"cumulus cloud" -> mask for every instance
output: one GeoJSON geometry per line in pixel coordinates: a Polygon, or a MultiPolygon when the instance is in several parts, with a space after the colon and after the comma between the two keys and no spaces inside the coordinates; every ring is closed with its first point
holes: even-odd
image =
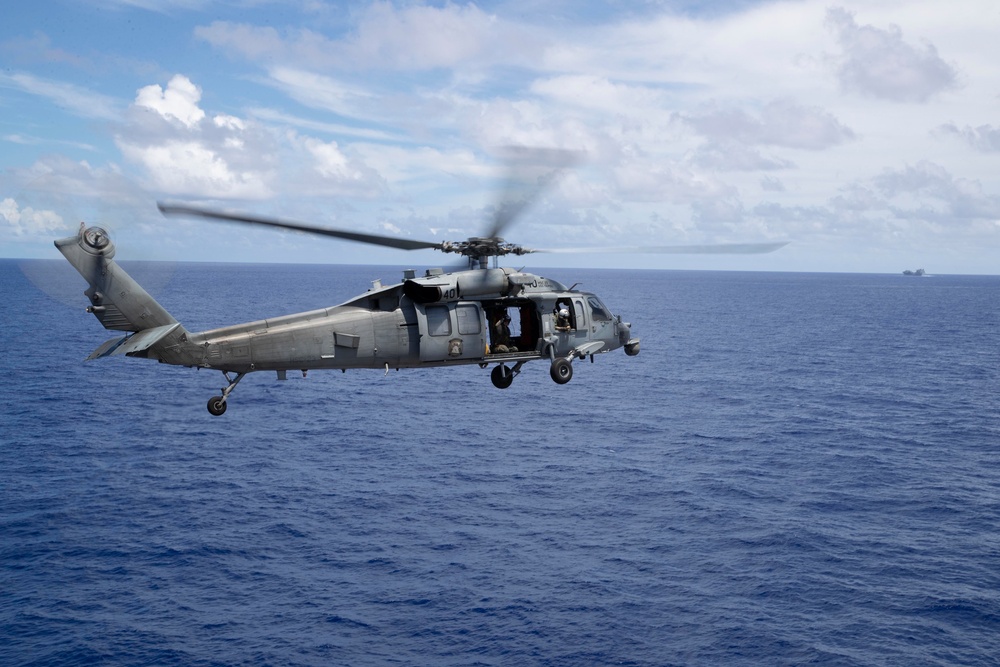
{"type": "MultiPolygon", "coordinates": [[[[303,219],[350,210],[355,222],[420,236],[422,227],[462,227],[465,234],[477,232],[503,179],[495,147],[517,145],[585,149],[590,159],[546,194],[531,214],[551,236],[525,240],[543,247],[578,229],[563,222],[584,220],[596,228],[643,238],[662,233],[667,220],[685,239],[740,228],[746,234],[836,233],[866,241],[869,229],[978,221],[984,230],[997,211],[995,179],[969,150],[941,150],[944,136],[990,155],[1000,151],[1000,132],[987,111],[998,90],[988,39],[997,21],[979,11],[972,38],[963,12],[931,2],[856,4],[857,14],[818,0],[743,3],[714,12],[664,11],[661,2],[589,19],[575,10],[518,10],[507,4],[373,1],[334,15],[334,10],[247,13],[245,23],[217,22],[194,29],[198,38],[221,54],[247,60],[260,74],[246,77],[246,62],[226,77],[250,108],[210,109],[196,81],[181,75],[122,86],[122,77],[100,83],[102,91],[119,89],[123,99],[111,101],[76,86],[7,71],[0,84],[47,99],[81,117],[113,121],[88,126],[112,129],[125,168],[149,190],[177,197],[273,200],[245,203],[303,219]],[[899,104],[873,104],[872,99],[924,104],[901,110],[899,104]]],[[[48,208],[14,196],[4,210],[12,218],[48,208]]],[[[6,137],[12,154],[30,148],[33,138],[26,127],[6,137]]]]}
{"type": "Polygon", "coordinates": [[[678,165],[660,164],[641,159],[633,159],[623,163],[614,169],[614,177],[618,193],[636,201],[683,203],[688,203],[718,199],[727,199],[736,196],[736,189],[713,176],[698,173],[678,165]]]}
{"type": "Polygon", "coordinates": [[[757,115],[752,115],[742,108],[734,107],[720,108],[698,115],[684,116],[685,120],[700,133],[709,138],[730,140],[749,145],[765,145],[808,150],[821,150],[856,139],[855,133],[830,113],[818,107],[800,105],[788,100],[777,100],[765,104],[757,115]]]}
{"type": "Polygon", "coordinates": [[[1000,129],[988,124],[975,127],[967,126],[960,128],[953,124],[946,124],[939,127],[937,131],[941,135],[957,137],[979,152],[989,153],[1000,152],[1000,129]]]}
{"type": "Polygon", "coordinates": [[[789,160],[766,155],[758,149],[731,141],[713,141],[705,144],[697,148],[691,156],[691,162],[699,167],[711,170],[726,171],[769,171],[795,168],[795,164],[789,160]]]}
{"type": "Polygon", "coordinates": [[[870,25],[859,26],[853,14],[842,8],[830,8],[827,13],[827,25],[835,32],[842,51],[837,61],[837,75],[843,89],[874,97],[899,102],[925,102],[940,93],[957,85],[957,74],[954,68],[939,56],[935,47],[928,43],[919,48],[905,42],[900,28],[892,24],[886,31],[870,25]]]}
{"type": "Polygon", "coordinates": [[[362,62],[405,69],[425,69],[456,66],[475,58],[495,45],[495,18],[472,4],[463,6],[448,4],[440,8],[416,5],[398,9],[388,2],[376,2],[369,6],[353,36],[346,41],[345,48],[362,62]]]}
{"type": "Polygon", "coordinates": [[[892,211],[899,217],[933,219],[947,222],[952,221],[978,219],[1000,219],[1000,197],[986,193],[979,181],[955,177],[942,166],[929,161],[921,161],[916,164],[907,166],[901,169],[887,170],[874,179],[873,186],[886,197],[892,211]]]}
{"type": "Polygon", "coordinates": [[[800,105],[788,100],[776,100],[763,105],[755,115],[738,106],[718,106],[702,113],[676,116],[708,140],[695,151],[692,159],[698,166],[726,171],[746,171],[787,169],[796,166],[789,159],[764,154],[758,147],[782,148],[817,151],[855,140],[855,133],[830,113],[816,107],[800,105]]]}
{"type": "Polygon", "coordinates": [[[538,79],[532,83],[531,88],[533,92],[553,100],[581,108],[613,113],[624,113],[633,114],[640,110],[657,109],[663,108],[667,96],[664,92],[652,87],[613,81],[607,77],[585,74],[574,74],[538,79]]]}
{"type": "MultiPolygon", "coordinates": [[[[201,109],[201,89],[184,75],[175,75],[164,88],[154,84],[139,89],[115,140],[125,160],[142,168],[151,189],[173,196],[255,200],[270,198],[279,192],[287,196],[320,195],[345,195],[368,197],[385,191],[385,180],[357,154],[343,149],[336,141],[325,141],[290,130],[266,126],[255,120],[228,114],[211,114],[201,109]]],[[[278,77],[290,87],[289,94],[298,93],[320,108],[335,106],[346,113],[348,109],[338,103],[337,84],[332,79],[279,67],[278,77]]]]}
{"type": "Polygon", "coordinates": [[[183,75],[175,75],[170,81],[165,89],[155,84],[144,87],[138,90],[134,103],[136,107],[144,107],[155,111],[165,118],[170,118],[179,121],[187,127],[193,127],[205,117],[204,111],[198,107],[202,91],[183,75]]]}
{"type": "Polygon", "coordinates": [[[763,191],[772,192],[782,192],[786,191],[786,188],[780,180],[771,176],[766,176],[760,179],[760,186],[763,191]]]}
{"type": "Polygon", "coordinates": [[[545,48],[545,42],[533,36],[535,30],[503,21],[472,4],[461,5],[449,3],[436,7],[417,4],[399,7],[389,2],[373,2],[359,13],[357,22],[349,34],[336,39],[310,29],[279,31],[275,28],[220,21],[196,28],[194,35],[216,47],[252,60],[268,60],[281,64],[316,69],[365,70],[387,68],[407,71],[473,67],[489,63],[518,61],[524,63],[536,61],[545,48]]]}
{"type": "Polygon", "coordinates": [[[49,236],[56,232],[67,229],[68,225],[57,212],[50,210],[37,210],[29,206],[22,208],[16,200],[8,197],[0,201],[0,221],[14,237],[23,238],[31,238],[41,236],[49,236]]]}
{"type": "Polygon", "coordinates": [[[1000,216],[1000,197],[987,192],[980,181],[953,176],[944,166],[928,161],[922,161],[900,168],[886,169],[870,179],[860,179],[844,186],[837,195],[830,199],[827,206],[831,227],[841,224],[874,224],[897,232],[907,229],[933,229],[942,232],[971,231],[992,226],[1000,216]]]}
{"type": "Polygon", "coordinates": [[[135,224],[155,210],[148,195],[115,164],[95,166],[84,160],[73,160],[63,156],[47,155],[28,167],[7,169],[0,172],[0,192],[7,193],[0,230],[6,227],[16,239],[27,240],[33,237],[51,238],[53,232],[73,231],[80,222],[96,223],[119,229],[135,224]]]}
{"type": "Polygon", "coordinates": [[[296,146],[303,157],[302,164],[305,168],[296,171],[299,191],[325,196],[342,195],[351,195],[357,197],[371,197],[385,192],[386,186],[384,178],[374,169],[366,165],[362,157],[345,153],[336,141],[325,142],[312,137],[288,135],[289,140],[296,146]]]}
{"type": "Polygon", "coordinates": [[[1000,197],[989,192],[980,181],[956,176],[943,166],[930,161],[921,161],[898,168],[887,168],[870,177],[856,179],[843,185],[824,204],[788,205],[773,201],[764,201],[755,205],[748,214],[778,227],[791,236],[856,242],[867,241],[898,243],[901,238],[918,239],[945,247],[965,239],[973,239],[995,234],[1000,213],[1000,197]]]}
{"type": "Polygon", "coordinates": [[[180,141],[172,140],[159,145],[136,145],[122,142],[121,149],[126,159],[142,165],[147,171],[157,189],[172,194],[197,194],[205,196],[230,197],[250,197],[267,193],[259,173],[234,171],[218,153],[196,141],[180,141]]]}
{"type": "Polygon", "coordinates": [[[201,90],[184,75],[174,75],[164,89],[154,83],[139,89],[127,115],[127,121],[119,130],[116,141],[125,159],[142,167],[152,188],[171,195],[193,195],[224,198],[231,197],[255,199],[270,196],[275,165],[272,139],[266,131],[234,116],[219,114],[206,121],[207,115],[200,107],[201,90]]]}

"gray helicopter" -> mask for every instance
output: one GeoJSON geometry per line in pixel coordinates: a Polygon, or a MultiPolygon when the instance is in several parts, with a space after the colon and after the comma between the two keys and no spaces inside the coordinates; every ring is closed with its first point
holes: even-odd
{"type": "MultiPolygon", "coordinates": [[[[620,315],[614,315],[597,295],[567,287],[553,279],[498,266],[498,257],[541,252],[505,242],[498,234],[514,216],[498,215],[487,235],[458,242],[428,242],[335,229],[258,216],[225,212],[190,205],[159,203],[163,215],[181,215],[285,229],[406,250],[433,249],[466,257],[469,269],[450,272],[429,268],[422,277],[408,269],[399,284],[375,287],[341,305],[195,333],[189,332],[114,261],[115,245],[104,228],[82,224],[77,235],[55,241],[55,246],[88,282],[89,311],[108,329],[126,333],[99,346],[87,360],[121,355],[154,359],[162,363],[222,371],[228,385],[208,401],[208,412],[217,416],[225,413],[231,393],[243,378],[253,371],[273,371],[281,381],[289,371],[372,368],[389,369],[475,364],[484,369],[493,366],[490,379],[496,388],[507,389],[528,361],[547,360],[553,381],[564,385],[573,377],[573,362],[622,348],[629,357],[639,354],[640,342],[620,315]]],[[[785,243],[600,249],[604,252],[727,253],[761,253],[774,251],[785,243]]]]}

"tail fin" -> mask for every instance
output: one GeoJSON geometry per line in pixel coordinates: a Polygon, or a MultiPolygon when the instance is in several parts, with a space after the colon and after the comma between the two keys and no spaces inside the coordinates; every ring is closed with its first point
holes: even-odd
{"type": "Polygon", "coordinates": [[[99,227],[86,228],[82,222],[78,235],[54,241],[55,246],[88,282],[90,287],[84,292],[92,304],[86,310],[93,313],[106,329],[134,333],[108,341],[92,353],[89,359],[121,354],[157,358],[167,362],[187,364],[186,360],[178,358],[182,348],[186,348],[186,330],[130,276],[113,261],[115,247],[105,230],[99,227]]]}

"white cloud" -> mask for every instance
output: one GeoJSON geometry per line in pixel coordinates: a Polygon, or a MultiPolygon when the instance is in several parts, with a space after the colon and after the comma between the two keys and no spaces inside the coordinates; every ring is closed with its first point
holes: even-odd
{"type": "Polygon", "coordinates": [[[847,90],[879,98],[902,102],[925,102],[934,96],[957,85],[957,74],[954,68],[942,59],[933,45],[927,42],[921,49],[904,42],[901,28],[893,24],[885,30],[869,25],[859,26],[853,14],[842,8],[831,8],[827,14],[827,22],[836,33],[842,52],[837,64],[837,73],[842,86],[847,90]]]}
{"type": "Polygon", "coordinates": [[[471,4],[463,6],[449,4],[439,8],[419,5],[398,8],[387,2],[376,2],[371,4],[363,15],[356,31],[345,43],[344,48],[352,56],[352,60],[395,69],[425,69],[460,66],[494,47],[496,37],[497,20],[471,4]]]}
{"type": "Polygon", "coordinates": [[[538,61],[546,45],[531,26],[506,22],[472,4],[461,5],[449,3],[439,7],[416,4],[399,7],[389,2],[372,2],[358,13],[353,28],[348,34],[333,38],[309,28],[292,28],[281,31],[274,28],[219,21],[195,29],[195,35],[216,47],[252,60],[273,62],[279,65],[305,69],[337,70],[351,72],[379,69],[408,71],[453,68],[475,68],[500,62],[529,64],[538,61]]]}
{"type": "Polygon", "coordinates": [[[530,91],[554,101],[582,109],[614,114],[619,113],[633,115],[647,111],[664,108],[668,100],[666,92],[652,87],[611,81],[608,77],[583,74],[572,74],[540,79],[533,82],[530,91]]]}
{"type": "Polygon", "coordinates": [[[0,198],[4,199],[3,217],[0,221],[0,237],[4,237],[4,230],[9,231],[10,237],[20,242],[45,241],[47,246],[54,235],[73,232],[81,221],[101,225],[113,230],[135,229],[156,213],[154,199],[116,165],[94,166],[87,162],[49,154],[29,166],[3,170],[0,175],[0,198]]]}
{"type": "Polygon", "coordinates": [[[41,236],[50,236],[56,232],[66,230],[68,226],[59,214],[50,210],[37,210],[31,207],[20,208],[19,203],[12,198],[4,198],[0,203],[0,220],[12,235],[19,238],[33,238],[41,236]]]}
{"type": "Polygon", "coordinates": [[[220,114],[213,117],[213,124],[217,127],[225,129],[241,131],[246,129],[246,124],[240,119],[234,116],[224,114],[220,114]]]}
{"type": "Polygon", "coordinates": [[[638,201],[649,202],[691,203],[715,198],[728,199],[737,194],[735,189],[709,174],[699,173],[680,166],[659,163],[648,159],[634,159],[623,163],[614,169],[615,183],[619,194],[638,201]]]}
{"type": "Polygon", "coordinates": [[[355,196],[372,196],[384,192],[385,182],[378,173],[366,165],[362,159],[345,155],[335,141],[325,142],[308,136],[295,139],[310,157],[313,172],[322,180],[314,186],[315,190],[328,194],[351,194],[355,196]]]}
{"type": "Polygon", "coordinates": [[[743,171],[748,172],[781,170],[794,168],[795,164],[790,160],[778,157],[766,155],[756,148],[732,140],[710,141],[694,151],[691,158],[692,163],[702,168],[721,171],[743,171]]]}
{"type": "Polygon", "coordinates": [[[845,241],[878,243],[908,238],[913,242],[934,243],[949,246],[968,240],[981,242],[997,233],[995,221],[1000,219],[1000,196],[988,193],[978,181],[956,177],[940,165],[926,161],[900,168],[884,170],[870,178],[860,178],[847,183],[825,203],[807,206],[788,206],[772,202],[760,203],[751,211],[752,215],[778,224],[789,234],[812,238],[838,239],[845,241]]]}
{"type": "MultiPolygon", "coordinates": [[[[520,145],[585,149],[590,159],[544,195],[512,238],[548,248],[592,225],[596,239],[605,234],[668,243],[677,234],[694,243],[716,234],[749,241],[755,236],[872,242],[913,233],[947,245],[949,224],[995,248],[1000,177],[993,168],[1000,141],[995,105],[1000,85],[997,41],[1000,17],[986,0],[872,0],[766,0],[697,12],[651,3],[608,12],[596,20],[574,5],[370,2],[337,12],[328,6],[254,4],[237,22],[217,22],[194,29],[200,48],[217,48],[212,74],[150,78],[162,65],[101,81],[90,69],[93,90],[118,91],[120,101],[83,89],[71,73],[62,75],[72,86],[47,78],[54,67],[82,67],[67,53],[40,74],[0,74],[0,86],[24,91],[82,117],[113,122],[76,124],[71,135],[25,126],[5,130],[9,154],[80,150],[66,140],[85,139],[89,157],[100,155],[106,144],[77,133],[77,127],[111,129],[120,154],[103,157],[109,163],[122,158],[125,175],[157,195],[254,200],[246,205],[295,217],[342,215],[361,227],[393,229],[420,238],[430,226],[478,232],[498,197],[495,188],[503,178],[497,146],[520,145]]],[[[98,176],[68,162],[53,170],[74,187],[83,187],[98,176]]],[[[56,210],[24,201],[9,190],[19,210],[56,210]]]]}
{"type": "Polygon", "coordinates": [[[942,166],[929,161],[922,161],[917,164],[894,170],[887,170],[874,179],[874,186],[885,196],[889,206],[898,217],[932,220],[961,224],[971,220],[1000,220],[1000,196],[988,194],[984,191],[981,183],[970,179],[956,178],[942,166]]]}
{"type": "Polygon", "coordinates": [[[405,141],[407,137],[400,133],[390,133],[385,131],[353,126],[342,123],[332,123],[308,119],[267,108],[257,108],[249,109],[249,116],[259,120],[324,134],[333,134],[366,140],[376,140],[382,142],[393,143],[405,141]]]}
{"type": "Polygon", "coordinates": [[[128,122],[119,129],[116,141],[125,159],[141,167],[146,173],[149,188],[169,195],[257,199],[271,197],[275,163],[272,140],[266,131],[235,116],[224,114],[214,115],[211,123],[202,123],[208,114],[199,106],[202,90],[185,76],[179,74],[172,77],[165,89],[155,84],[140,88],[127,116],[128,122]],[[156,117],[150,117],[149,111],[155,112],[156,117]]]}
{"type": "Polygon", "coordinates": [[[173,141],[155,145],[138,146],[126,143],[121,144],[123,155],[129,160],[143,166],[151,176],[151,186],[166,193],[221,197],[257,198],[269,196],[270,192],[260,173],[251,171],[240,172],[232,169],[218,153],[196,141],[173,141]]]}
{"type": "Polygon", "coordinates": [[[193,127],[205,117],[204,111],[197,106],[201,96],[201,90],[186,77],[178,74],[172,77],[165,90],[155,83],[137,90],[134,106],[147,108],[155,111],[165,118],[178,120],[188,128],[193,127]]]}
{"type": "Polygon", "coordinates": [[[684,119],[701,133],[712,139],[727,139],[750,145],[767,145],[809,150],[822,150],[855,139],[855,133],[829,113],[817,107],[800,105],[788,100],[777,100],[765,104],[755,116],[742,108],[732,107],[715,109],[702,114],[688,116],[684,119]]]}
{"type": "Polygon", "coordinates": [[[938,133],[948,136],[956,136],[978,151],[986,153],[993,153],[1000,152],[1000,129],[989,124],[974,127],[966,126],[960,129],[953,123],[948,123],[938,127],[938,133]]]}
{"type": "Polygon", "coordinates": [[[69,110],[82,117],[116,121],[120,116],[119,106],[113,98],[94,92],[73,84],[43,78],[24,73],[8,74],[0,73],[0,86],[17,88],[34,95],[48,99],[58,106],[69,110]]]}
{"type": "Polygon", "coordinates": [[[270,81],[295,100],[309,107],[330,111],[345,117],[357,117],[364,116],[364,106],[374,96],[363,88],[346,84],[331,77],[293,68],[279,66],[269,69],[270,81]]]}

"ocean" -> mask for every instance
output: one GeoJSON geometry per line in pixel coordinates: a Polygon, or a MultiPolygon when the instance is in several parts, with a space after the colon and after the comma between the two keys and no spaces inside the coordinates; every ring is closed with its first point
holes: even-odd
{"type": "MultiPolygon", "coordinates": [[[[4,318],[0,333],[0,665],[998,665],[1000,656],[1000,277],[546,269],[527,270],[597,293],[643,340],[637,358],[618,351],[576,364],[572,382],[556,385],[543,362],[528,363],[508,390],[496,390],[480,368],[293,373],[282,383],[271,373],[250,374],[235,390],[223,417],[211,417],[204,405],[225,384],[221,375],[127,358],[82,361],[110,335],[85,311],[84,283],[64,262],[0,260],[4,318]]],[[[190,331],[332,305],[366,290],[374,279],[398,281],[400,270],[386,267],[207,264],[122,264],[190,331]]]]}

